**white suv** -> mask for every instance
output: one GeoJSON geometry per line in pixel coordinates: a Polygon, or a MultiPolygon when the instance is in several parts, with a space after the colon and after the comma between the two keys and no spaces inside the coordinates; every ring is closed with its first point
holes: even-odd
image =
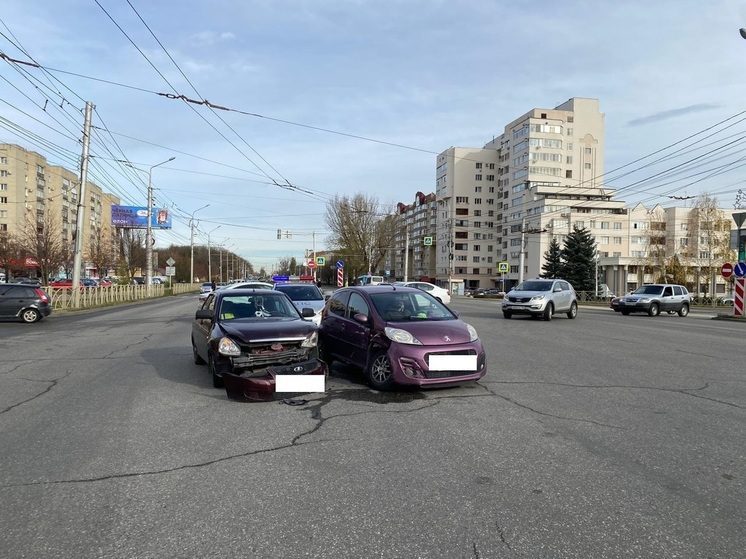
{"type": "Polygon", "coordinates": [[[511,318],[513,314],[527,314],[533,317],[541,317],[545,320],[550,320],[555,313],[564,312],[568,318],[573,319],[577,316],[578,307],[576,294],[573,288],[567,281],[560,279],[533,279],[526,280],[514,288],[504,297],[502,305],[503,316],[507,319],[511,318]]]}

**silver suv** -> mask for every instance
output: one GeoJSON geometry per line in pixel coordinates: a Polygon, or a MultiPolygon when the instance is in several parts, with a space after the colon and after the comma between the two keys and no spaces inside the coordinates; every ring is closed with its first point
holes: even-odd
{"type": "Polygon", "coordinates": [[[682,317],[688,316],[691,304],[691,296],[685,286],[673,284],[649,284],[641,287],[627,295],[612,299],[610,305],[612,309],[625,315],[638,312],[646,313],[650,316],[658,316],[660,312],[677,313],[682,317]]]}
{"type": "Polygon", "coordinates": [[[578,307],[576,294],[573,288],[567,281],[560,279],[534,279],[524,281],[513,289],[504,297],[502,305],[503,316],[508,319],[515,314],[528,314],[534,317],[540,316],[545,320],[550,320],[555,313],[565,312],[568,318],[572,319],[576,317],[578,307]]]}

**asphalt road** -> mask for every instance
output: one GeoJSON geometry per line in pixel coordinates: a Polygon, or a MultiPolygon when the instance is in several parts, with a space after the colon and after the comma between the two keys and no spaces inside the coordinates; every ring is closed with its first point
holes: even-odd
{"type": "Polygon", "coordinates": [[[192,364],[189,335],[196,297],[171,298],[112,310],[53,316],[35,325],[0,323],[0,556],[12,558],[90,557],[208,557],[729,558],[743,557],[746,546],[746,357],[744,324],[708,320],[703,316],[621,316],[607,310],[582,308],[576,321],[560,317],[548,323],[527,318],[502,319],[496,302],[460,299],[451,306],[477,328],[488,349],[489,375],[477,384],[459,388],[385,394],[368,391],[354,371],[335,368],[328,392],[297,408],[278,402],[246,404],[227,400],[224,391],[212,389],[205,367],[192,364]]]}

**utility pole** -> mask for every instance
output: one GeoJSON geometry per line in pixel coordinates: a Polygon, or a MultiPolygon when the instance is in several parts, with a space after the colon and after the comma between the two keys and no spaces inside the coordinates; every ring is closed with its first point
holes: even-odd
{"type": "Polygon", "coordinates": [[[154,241],[152,234],[152,212],[153,200],[152,177],[152,171],[154,168],[174,160],[175,156],[163,162],[150,166],[148,170],[147,208],[146,243],[146,294],[150,296],[152,279],[152,252],[154,241]]]}
{"type": "Polygon", "coordinates": [[[315,233],[315,232],[316,231],[312,232],[312,238],[313,242],[312,247],[312,256],[314,264],[313,273],[313,280],[315,284],[317,280],[316,252],[315,233]]]}
{"type": "Polygon", "coordinates": [[[209,206],[209,203],[205,205],[192,212],[189,223],[191,234],[190,244],[191,246],[190,272],[190,283],[194,283],[194,270],[193,272],[194,264],[194,215],[199,211],[209,206]]]}
{"type": "Polygon", "coordinates": [[[408,282],[408,264],[409,234],[409,228],[405,223],[405,247],[404,270],[404,282],[408,282]]]}
{"type": "Polygon", "coordinates": [[[218,225],[217,227],[208,232],[207,238],[208,240],[208,277],[208,281],[213,281],[212,273],[211,268],[211,248],[210,237],[211,233],[220,228],[222,226],[218,225]]]}
{"type": "Polygon", "coordinates": [[[82,252],[84,236],[84,216],[86,205],[86,187],[88,167],[91,120],[92,112],[94,105],[90,102],[86,102],[84,121],[82,158],[81,163],[80,188],[76,221],[72,291],[73,303],[73,307],[78,307],[80,303],[80,280],[82,261],[82,252]]]}
{"type": "Polygon", "coordinates": [[[526,241],[525,236],[526,232],[525,227],[525,217],[523,217],[521,224],[521,236],[519,262],[519,284],[523,282],[524,278],[525,253],[526,247],[526,241]]]}

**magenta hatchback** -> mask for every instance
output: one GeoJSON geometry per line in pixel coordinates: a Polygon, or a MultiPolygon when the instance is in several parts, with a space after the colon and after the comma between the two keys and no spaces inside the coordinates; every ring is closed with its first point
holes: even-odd
{"type": "Polygon", "coordinates": [[[319,333],[320,357],[329,364],[336,359],[362,368],[371,387],[381,390],[388,389],[397,384],[423,386],[447,386],[478,380],[486,374],[485,353],[476,331],[472,326],[462,321],[447,307],[426,292],[413,288],[381,285],[345,288],[336,291],[323,310],[319,333]]]}

